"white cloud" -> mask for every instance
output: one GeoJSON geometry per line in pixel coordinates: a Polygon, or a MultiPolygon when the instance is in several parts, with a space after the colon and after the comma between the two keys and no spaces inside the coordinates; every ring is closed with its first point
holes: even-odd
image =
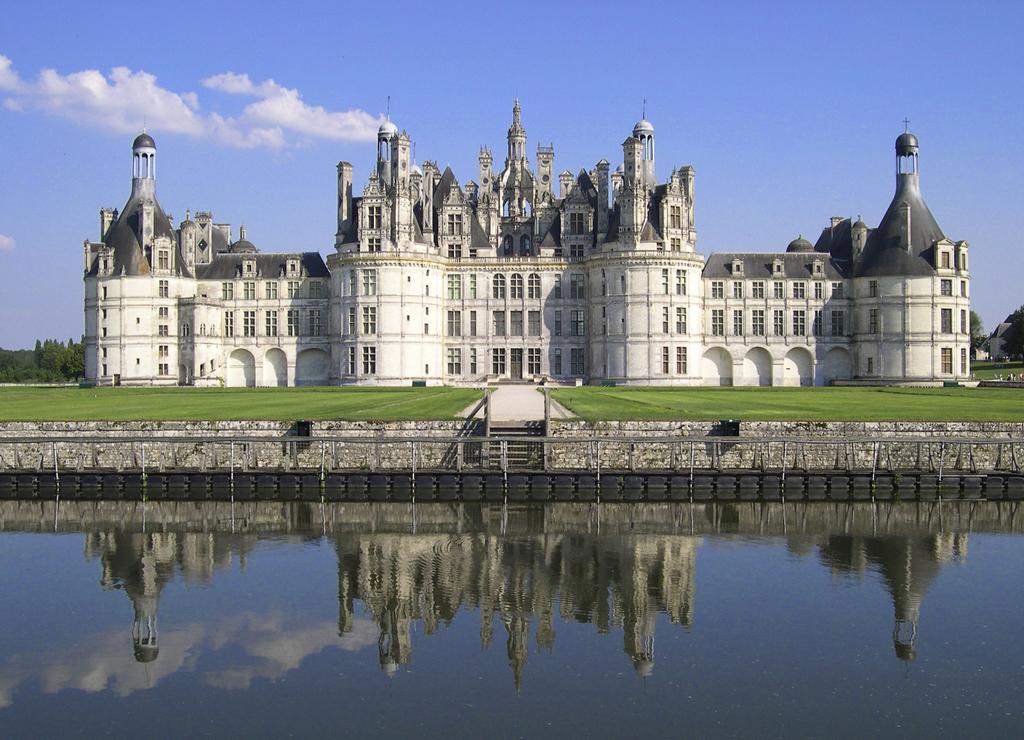
{"type": "Polygon", "coordinates": [[[204,87],[219,92],[256,98],[235,117],[214,111],[204,113],[196,92],[175,92],[159,86],[155,74],[116,66],[108,75],[96,70],[84,70],[63,75],[52,69],[42,69],[34,81],[22,80],[14,70],[10,59],[0,54],[0,91],[8,94],[2,104],[9,110],[23,112],[35,110],[66,118],[76,123],[123,134],[137,133],[144,125],[150,130],[208,139],[231,147],[276,149],[297,145],[316,139],[372,141],[381,119],[361,110],[333,111],[306,103],[298,90],[284,87],[270,79],[255,85],[246,74],[226,72],[201,80],[204,87]]]}
{"type": "Polygon", "coordinates": [[[10,251],[14,249],[16,243],[14,238],[0,233],[0,251],[10,251]]]}

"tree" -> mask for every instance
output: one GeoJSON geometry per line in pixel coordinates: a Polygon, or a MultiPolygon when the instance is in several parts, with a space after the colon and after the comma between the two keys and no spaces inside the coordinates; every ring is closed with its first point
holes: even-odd
{"type": "Polygon", "coordinates": [[[1009,318],[1010,328],[1003,334],[1003,351],[1010,357],[1021,357],[1024,353],[1024,306],[1020,306],[1009,318]]]}
{"type": "Polygon", "coordinates": [[[983,323],[979,315],[974,310],[970,310],[970,327],[971,347],[975,350],[980,349],[983,345],[987,338],[983,323]]]}

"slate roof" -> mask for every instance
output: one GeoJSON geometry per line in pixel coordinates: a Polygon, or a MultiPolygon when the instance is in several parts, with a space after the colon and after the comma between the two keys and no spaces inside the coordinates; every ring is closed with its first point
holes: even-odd
{"type": "Polygon", "coordinates": [[[929,276],[934,274],[933,245],[945,237],[920,194],[918,175],[902,174],[898,177],[897,190],[889,207],[878,226],[869,233],[863,254],[856,267],[855,277],[916,276],[929,276]],[[904,205],[910,205],[910,236],[908,245],[905,231],[904,205]]]}
{"type": "Polygon", "coordinates": [[[769,279],[782,277],[792,279],[843,279],[844,275],[833,262],[824,255],[818,255],[814,253],[781,253],[777,252],[757,253],[740,253],[729,252],[711,254],[706,261],[702,274],[703,278],[733,278],[732,265],[734,259],[739,259],[743,266],[743,279],[769,279]],[[823,275],[815,276],[812,272],[812,265],[816,257],[823,260],[823,275]],[[783,272],[781,276],[773,272],[774,260],[781,260],[783,264],[783,272]]]}
{"type": "Polygon", "coordinates": [[[329,276],[329,272],[321,255],[317,252],[305,252],[303,253],[267,253],[245,254],[231,253],[214,255],[213,259],[209,264],[197,266],[197,277],[201,280],[229,280],[241,275],[242,260],[255,259],[258,274],[264,278],[271,278],[284,276],[287,258],[299,257],[306,276],[316,278],[329,276]]]}
{"type": "MultiPolygon", "coordinates": [[[[138,237],[144,201],[142,197],[133,196],[128,201],[117,219],[108,229],[104,241],[113,254],[112,274],[133,276],[150,274],[151,266],[144,253],[138,237]]],[[[154,198],[154,238],[163,236],[171,240],[174,249],[178,249],[178,240],[169,220],[157,201],[154,198]]],[[[175,259],[177,274],[191,277],[180,252],[175,259]]],[[[95,275],[99,265],[94,261],[88,274],[95,275]]]]}

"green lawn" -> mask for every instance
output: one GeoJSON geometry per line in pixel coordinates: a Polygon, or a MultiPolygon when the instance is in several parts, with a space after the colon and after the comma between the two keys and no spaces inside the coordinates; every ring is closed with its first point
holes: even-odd
{"type": "Polygon", "coordinates": [[[553,390],[552,397],[575,414],[589,421],[652,420],[714,420],[731,418],[745,420],[924,421],[1024,421],[1024,391],[1017,389],[909,388],[682,388],[671,389],[583,387],[553,390]]]}
{"type": "Polygon", "coordinates": [[[977,379],[984,380],[994,379],[998,376],[1005,380],[1009,373],[1018,374],[1024,373],[1024,362],[1004,362],[1000,363],[992,362],[971,362],[971,370],[977,379]]]}
{"type": "Polygon", "coordinates": [[[148,388],[108,388],[90,389],[66,388],[3,387],[0,391],[0,421],[51,421],[260,420],[284,421],[302,419],[368,421],[442,420],[455,418],[460,411],[483,396],[479,390],[437,387],[425,388],[344,388],[332,387],[244,389],[148,388]]]}

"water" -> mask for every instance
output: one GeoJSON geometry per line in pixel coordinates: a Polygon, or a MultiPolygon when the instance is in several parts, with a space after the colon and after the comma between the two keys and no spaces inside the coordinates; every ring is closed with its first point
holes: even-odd
{"type": "Polygon", "coordinates": [[[812,736],[1020,736],[1024,684],[1024,514],[1019,504],[787,505],[562,505],[530,506],[246,504],[0,502],[0,737],[77,736],[310,735],[441,737],[812,736]]]}

